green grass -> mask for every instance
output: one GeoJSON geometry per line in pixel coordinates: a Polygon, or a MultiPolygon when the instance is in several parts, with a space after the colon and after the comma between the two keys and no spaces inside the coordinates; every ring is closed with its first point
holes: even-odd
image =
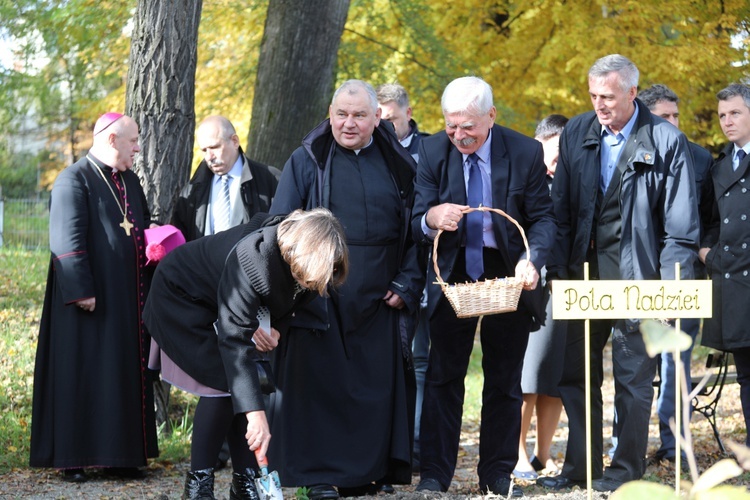
{"type": "MultiPolygon", "coordinates": [[[[40,316],[46,283],[49,255],[48,250],[27,250],[16,247],[2,246],[0,250],[0,412],[0,476],[13,468],[27,467],[28,463],[34,363],[40,316]]],[[[165,464],[188,460],[190,455],[190,438],[192,430],[192,412],[198,398],[173,388],[169,408],[169,420],[159,430],[160,457],[156,460],[165,464]]]]}
{"type": "Polygon", "coordinates": [[[2,413],[0,424],[0,473],[11,467],[25,466],[28,459],[34,359],[38,326],[46,278],[48,252],[23,250],[4,247],[0,251],[0,354],[0,409],[2,413]]]}

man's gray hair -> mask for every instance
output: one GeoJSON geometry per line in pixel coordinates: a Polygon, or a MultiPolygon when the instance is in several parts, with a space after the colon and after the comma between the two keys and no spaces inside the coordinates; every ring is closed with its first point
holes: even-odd
{"type": "Polygon", "coordinates": [[[442,110],[444,114],[463,114],[471,116],[482,116],[488,113],[493,105],[493,94],[491,86],[481,78],[472,76],[458,78],[449,83],[442,94],[441,103],[442,110]]]}
{"type": "Polygon", "coordinates": [[[395,83],[387,83],[376,87],[377,99],[380,104],[386,104],[390,102],[394,102],[402,109],[407,109],[410,104],[408,95],[404,87],[395,83]]]}
{"type": "Polygon", "coordinates": [[[625,57],[619,54],[611,54],[598,59],[591,67],[588,74],[588,78],[598,78],[605,77],[611,73],[616,72],[620,77],[620,81],[622,90],[626,91],[633,87],[637,87],[639,80],[639,72],[634,63],[625,57]]]}
{"type": "Polygon", "coordinates": [[[362,89],[366,92],[373,112],[376,112],[378,108],[378,102],[377,95],[372,85],[364,81],[355,79],[351,79],[344,82],[334,93],[331,102],[332,106],[336,99],[341,93],[345,92],[349,95],[353,95],[358,94],[362,89]]]}
{"type": "Polygon", "coordinates": [[[670,88],[662,84],[656,84],[638,93],[638,97],[651,111],[660,102],[666,101],[667,102],[679,103],[679,98],[670,88]]]}
{"type": "Polygon", "coordinates": [[[736,96],[741,96],[743,99],[746,106],[750,109],[750,88],[748,85],[736,83],[733,83],[728,86],[717,93],[716,96],[719,101],[725,101],[731,99],[736,96]]]}

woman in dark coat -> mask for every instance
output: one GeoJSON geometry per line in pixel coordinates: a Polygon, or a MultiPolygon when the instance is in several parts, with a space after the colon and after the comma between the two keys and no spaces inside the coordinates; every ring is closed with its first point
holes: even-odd
{"type": "Polygon", "coordinates": [[[341,226],[328,210],[321,209],[308,212],[296,211],[286,218],[276,217],[268,220],[260,230],[244,236],[256,226],[261,215],[256,215],[251,223],[193,241],[174,250],[157,266],[151,295],[144,314],[146,325],[164,353],[180,369],[168,380],[173,384],[201,396],[194,420],[191,467],[186,479],[184,498],[213,498],[214,465],[225,436],[230,446],[234,472],[230,498],[253,498],[254,461],[247,448],[264,456],[270,439],[255,361],[258,350],[272,350],[294,309],[314,297],[313,291],[324,294],[328,285],[337,285],[343,282],[348,268],[348,257],[341,226]],[[269,311],[273,330],[260,329],[258,316],[261,306],[269,311]]]}

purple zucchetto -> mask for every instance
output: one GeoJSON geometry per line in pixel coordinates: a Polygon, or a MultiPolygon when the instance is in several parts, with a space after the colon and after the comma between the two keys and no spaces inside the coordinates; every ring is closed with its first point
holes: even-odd
{"type": "Polygon", "coordinates": [[[109,112],[104,114],[98,119],[96,123],[93,131],[93,135],[96,135],[108,128],[109,126],[123,116],[123,114],[115,112],[109,112]]]}

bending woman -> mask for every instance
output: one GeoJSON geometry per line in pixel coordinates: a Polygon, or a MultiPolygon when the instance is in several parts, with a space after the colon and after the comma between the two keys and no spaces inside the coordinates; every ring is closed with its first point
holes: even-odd
{"type": "Polygon", "coordinates": [[[348,272],[348,254],[341,224],[327,209],[317,209],[307,212],[297,210],[285,218],[275,217],[267,220],[259,230],[246,234],[259,225],[257,216],[246,225],[193,241],[175,249],[158,264],[143,319],[162,351],[162,378],[176,386],[201,396],[194,417],[191,456],[191,469],[187,474],[183,498],[213,498],[214,466],[225,436],[229,442],[234,471],[230,499],[257,498],[253,484],[256,464],[251,451],[265,455],[270,438],[255,361],[257,351],[274,349],[295,309],[318,294],[325,295],[327,287],[342,284],[348,272]],[[262,305],[268,309],[273,327],[269,333],[259,327],[258,312],[262,305]]]}

